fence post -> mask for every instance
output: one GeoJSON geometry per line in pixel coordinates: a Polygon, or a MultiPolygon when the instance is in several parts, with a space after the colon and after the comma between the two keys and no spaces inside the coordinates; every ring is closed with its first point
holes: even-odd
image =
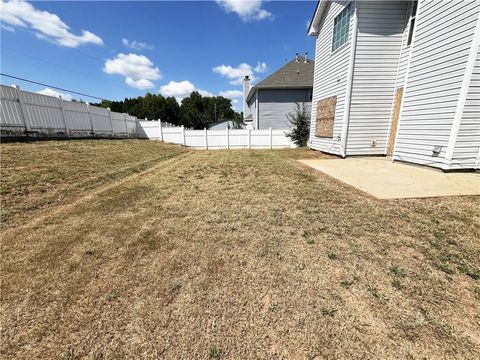
{"type": "Polygon", "coordinates": [[[128,131],[128,127],[126,113],[123,113],[125,125],[126,135],[127,139],[129,136],[128,131]]]}
{"type": "Polygon", "coordinates": [[[270,149],[272,149],[273,145],[273,138],[272,133],[272,129],[270,126],[269,131],[269,137],[270,149]]]}
{"type": "Polygon", "coordinates": [[[251,149],[251,130],[249,127],[248,132],[248,149],[251,149]]]}
{"type": "Polygon", "coordinates": [[[18,102],[19,102],[23,120],[25,127],[25,129],[27,133],[31,131],[31,125],[29,117],[28,119],[28,114],[26,109],[26,105],[24,100],[22,90],[21,92],[20,86],[16,85],[13,86],[15,87],[17,94],[18,102]]]}
{"type": "Polygon", "coordinates": [[[113,127],[113,123],[111,115],[111,109],[109,108],[107,108],[109,117],[110,125],[111,125],[112,137],[116,136],[115,135],[114,129],[113,127]]]}
{"type": "Polygon", "coordinates": [[[95,135],[95,131],[93,119],[90,107],[90,105],[88,102],[86,103],[89,115],[90,120],[90,124],[92,137],[96,136],[95,135]]]}
{"type": "Polygon", "coordinates": [[[205,150],[208,150],[208,133],[206,128],[204,128],[205,144],[205,150]]]}
{"type": "Polygon", "coordinates": [[[163,132],[161,119],[158,119],[159,123],[159,135],[160,141],[164,142],[163,141],[163,132]]]}
{"type": "Polygon", "coordinates": [[[64,110],[63,101],[61,95],[58,96],[58,97],[60,109],[62,114],[62,118],[64,125],[67,137],[70,137],[70,133],[67,122],[66,117],[65,108],[64,110]]]}
{"type": "Polygon", "coordinates": [[[182,129],[183,145],[186,146],[186,141],[185,132],[185,128],[183,124],[181,128],[182,129]]]}
{"type": "Polygon", "coordinates": [[[229,143],[229,129],[227,125],[226,132],[226,149],[228,150],[230,148],[229,143]]]}

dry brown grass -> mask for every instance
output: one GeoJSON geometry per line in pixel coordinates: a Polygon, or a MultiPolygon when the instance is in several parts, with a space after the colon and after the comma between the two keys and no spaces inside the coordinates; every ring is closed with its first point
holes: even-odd
{"type": "MultiPolygon", "coordinates": [[[[154,169],[94,191],[94,196],[42,212],[43,219],[3,230],[2,250],[1,349],[3,358],[87,358],[256,359],[285,358],[301,359],[366,358],[478,358],[480,354],[480,299],[479,292],[480,246],[478,197],[460,197],[386,201],[376,200],[298,163],[295,159],[323,155],[305,150],[190,152],[155,165],[154,169]]],[[[18,167],[36,167],[34,160],[24,164],[14,159],[18,167]]],[[[180,152],[179,148],[164,146],[165,152],[180,152]]],[[[140,146],[156,146],[160,144],[135,142],[140,146]]]]}

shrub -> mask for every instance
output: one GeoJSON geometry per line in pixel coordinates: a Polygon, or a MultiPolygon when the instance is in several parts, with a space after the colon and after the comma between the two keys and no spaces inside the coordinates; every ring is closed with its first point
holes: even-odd
{"type": "Polygon", "coordinates": [[[306,146],[309,137],[310,129],[310,117],[309,112],[306,107],[304,103],[295,103],[295,109],[294,113],[290,113],[286,115],[289,121],[293,127],[290,133],[287,134],[297,146],[302,147],[306,146]]]}

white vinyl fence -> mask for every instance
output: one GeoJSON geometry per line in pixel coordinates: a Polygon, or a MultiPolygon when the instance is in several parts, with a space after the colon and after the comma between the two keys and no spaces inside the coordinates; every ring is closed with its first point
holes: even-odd
{"type": "Polygon", "coordinates": [[[93,106],[83,103],[63,100],[59,98],[23,91],[18,87],[12,87],[0,85],[0,128],[2,137],[18,137],[25,136],[48,137],[138,137],[137,124],[137,118],[123,113],[112,112],[108,109],[93,106]]]}
{"type": "Polygon", "coordinates": [[[144,138],[154,139],[195,148],[213,149],[266,148],[285,148],[294,147],[293,141],[286,136],[287,130],[275,130],[269,129],[265,130],[249,129],[201,130],[190,130],[183,127],[165,127],[163,123],[158,121],[138,121],[138,137],[144,138]]]}

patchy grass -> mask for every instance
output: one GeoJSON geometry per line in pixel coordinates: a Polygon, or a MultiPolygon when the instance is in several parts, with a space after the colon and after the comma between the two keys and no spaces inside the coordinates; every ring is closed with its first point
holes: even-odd
{"type": "Polygon", "coordinates": [[[122,141],[114,140],[77,140],[73,141],[42,141],[27,143],[10,143],[1,145],[1,165],[0,194],[2,198],[1,221],[3,228],[16,225],[47,209],[67,203],[79,196],[102,185],[108,184],[147,169],[161,161],[183,154],[187,151],[179,147],[175,148],[161,143],[137,140],[122,141]]]}
{"type": "Polygon", "coordinates": [[[294,161],[301,158],[326,156],[303,149],[264,151],[191,151],[154,142],[128,141],[80,141],[2,145],[2,186],[9,189],[1,195],[9,210],[1,243],[1,359],[66,358],[213,358],[231,359],[256,358],[479,358],[480,352],[479,312],[480,214],[477,197],[455,197],[428,199],[377,200],[294,161]]]}

